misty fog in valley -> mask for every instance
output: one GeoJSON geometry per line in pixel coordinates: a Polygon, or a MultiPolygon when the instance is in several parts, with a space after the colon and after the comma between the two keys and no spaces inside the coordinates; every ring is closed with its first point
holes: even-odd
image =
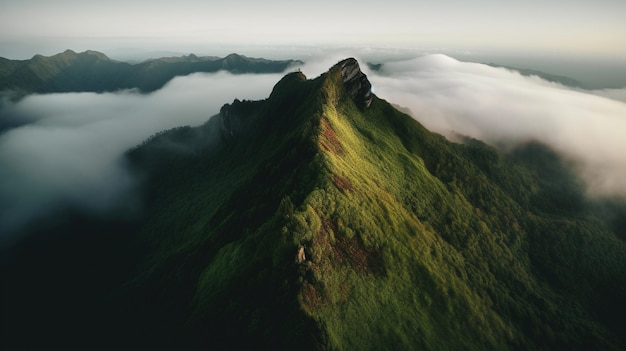
{"type": "Polygon", "coordinates": [[[71,93],[28,96],[17,102],[5,101],[0,118],[18,126],[4,130],[0,135],[0,234],[5,239],[29,222],[37,220],[40,216],[70,205],[96,213],[109,210],[127,192],[133,189],[135,182],[124,166],[123,153],[157,132],[179,126],[200,125],[219,112],[220,107],[236,98],[253,100],[265,98],[282,75],[237,75],[222,72],[214,74],[197,74],[173,79],[162,89],[146,96],[134,91],[98,94],[92,93],[71,93]]]}

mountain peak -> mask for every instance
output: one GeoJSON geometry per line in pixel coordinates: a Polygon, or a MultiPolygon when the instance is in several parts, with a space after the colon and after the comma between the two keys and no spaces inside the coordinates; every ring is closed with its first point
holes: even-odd
{"type": "Polygon", "coordinates": [[[372,99],[371,84],[364,73],[361,71],[357,60],[353,58],[349,58],[342,61],[337,64],[341,69],[341,74],[344,85],[348,93],[360,108],[367,108],[371,105],[372,99]]]}
{"type": "MultiPolygon", "coordinates": [[[[194,333],[178,332],[188,340],[208,340],[215,336],[234,349],[258,344],[290,349],[304,345],[311,349],[531,349],[535,348],[574,349],[597,343],[610,350],[611,329],[585,316],[597,313],[619,322],[623,312],[624,289],[625,247],[605,229],[564,213],[561,205],[550,211],[553,196],[564,198],[569,191],[553,191],[542,185],[554,181],[555,189],[561,189],[559,177],[546,177],[524,164],[537,159],[533,152],[516,162],[480,143],[454,144],[430,131],[380,98],[374,102],[371,85],[353,57],[336,63],[329,71],[309,81],[301,71],[290,72],[277,83],[268,99],[256,102],[235,100],[204,128],[223,138],[224,145],[185,160],[182,155],[163,157],[161,151],[148,157],[148,147],[136,150],[135,160],[158,160],[150,195],[150,230],[164,228],[154,236],[163,243],[154,257],[173,257],[157,265],[137,296],[146,296],[158,286],[163,300],[148,301],[142,308],[173,320],[164,330],[172,330],[190,320],[174,304],[169,311],[161,301],[182,301],[193,295],[194,333]],[[620,261],[603,263],[603,270],[573,265],[569,259],[575,255],[602,262],[608,251],[620,261]],[[598,292],[605,300],[596,304],[586,296],[596,296],[596,286],[609,288],[598,292]],[[177,228],[178,248],[171,245],[169,228],[177,228]],[[169,272],[180,281],[163,278],[162,272],[169,272]],[[180,212],[188,217],[159,215],[180,212]],[[594,336],[585,331],[594,328],[600,333],[594,336]],[[563,318],[562,309],[574,317],[563,318]],[[530,198],[527,189],[536,189],[530,198]],[[564,246],[564,237],[573,239],[564,246]]],[[[441,55],[430,59],[453,63],[441,55]]],[[[150,163],[140,169],[154,169],[150,163]]]]}
{"type": "Polygon", "coordinates": [[[306,81],[307,77],[300,71],[292,72],[285,75],[280,81],[275,84],[270,97],[279,94],[281,94],[283,90],[288,90],[293,88],[293,84],[299,82],[306,81]]]}
{"type": "Polygon", "coordinates": [[[223,58],[224,62],[240,62],[245,60],[246,58],[245,56],[234,53],[232,53],[223,58]]]}
{"type": "Polygon", "coordinates": [[[232,53],[228,54],[225,58],[226,59],[230,58],[233,59],[239,59],[244,58],[244,56],[236,53],[232,53]]]}
{"type": "Polygon", "coordinates": [[[70,49],[68,49],[60,53],[50,56],[45,56],[38,54],[33,56],[32,60],[40,60],[61,61],[74,60],[78,58],[83,58],[91,56],[96,57],[96,59],[101,60],[110,61],[110,59],[104,54],[100,52],[92,50],[87,50],[83,52],[78,53],[70,49]]]}
{"type": "Polygon", "coordinates": [[[92,50],[88,50],[78,54],[81,55],[88,55],[97,57],[98,59],[103,60],[110,61],[110,58],[103,53],[96,51],[92,50]]]}

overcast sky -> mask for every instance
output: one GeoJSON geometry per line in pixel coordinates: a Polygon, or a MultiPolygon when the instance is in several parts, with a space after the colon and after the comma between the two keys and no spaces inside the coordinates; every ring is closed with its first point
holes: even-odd
{"type": "Polygon", "coordinates": [[[626,0],[601,0],[591,1],[571,0],[521,1],[517,2],[489,0],[463,1],[459,0],[417,1],[412,0],[352,1],[321,0],[302,2],[275,0],[260,1],[244,0],[235,1],[157,0],[146,1],[34,0],[0,0],[0,57],[27,59],[36,53],[52,54],[70,48],[80,51],[90,49],[103,51],[124,48],[197,52],[212,45],[327,45],[405,47],[435,49],[510,51],[552,54],[562,53],[626,59],[626,0]]]}

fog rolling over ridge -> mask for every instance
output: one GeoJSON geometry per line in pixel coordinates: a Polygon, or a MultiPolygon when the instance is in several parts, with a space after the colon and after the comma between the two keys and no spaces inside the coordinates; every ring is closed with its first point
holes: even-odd
{"type": "Polygon", "coordinates": [[[29,96],[18,102],[4,107],[1,115],[3,119],[21,119],[29,122],[0,134],[0,234],[0,241],[43,215],[68,205],[77,206],[91,212],[100,213],[113,207],[124,194],[133,188],[135,182],[124,166],[122,153],[157,132],[179,126],[201,124],[217,113],[222,105],[235,99],[260,99],[269,95],[272,87],[282,74],[235,75],[222,72],[213,74],[198,74],[173,79],[162,89],[146,96],[132,91],[100,94],[90,93],[72,93],[29,96]]]}
{"type": "MultiPolygon", "coordinates": [[[[5,103],[0,119],[25,121],[23,125],[9,127],[0,136],[0,237],[6,237],[45,214],[68,205],[75,206],[97,213],[111,209],[136,183],[123,164],[123,153],[157,132],[178,126],[202,124],[219,111],[221,106],[236,99],[262,99],[269,95],[283,74],[235,75],[221,72],[214,74],[197,74],[173,79],[163,89],[144,96],[131,91],[104,94],[82,93],[31,95],[16,103],[5,103]]],[[[590,194],[598,196],[626,196],[626,160],[621,154],[626,148],[626,104],[531,77],[524,77],[512,71],[480,64],[461,62],[444,55],[429,55],[405,61],[385,63],[381,72],[367,72],[375,93],[380,97],[411,110],[415,118],[431,130],[450,136],[455,132],[477,138],[493,144],[509,144],[535,140],[548,144],[575,164],[586,183],[590,194]]],[[[349,54],[335,55],[322,60],[309,62],[302,67],[302,72],[312,79],[349,54]]],[[[360,60],[362,69],[366,69],[365,60],[360,60]]]]}
{"type": "Polygon", "coordinates": [[[430,129],[451,137],[456,133],[476,138],[494,145],[510,145],[534,140],[547,144],[573,163],[588,187],[588,194],[598,196],[626,196],[626,158],[622,155],[626,147],[626,103],[619,101],[625,90],[587,91],[570,88],[535,77],[525,77],[514,71],[475,63],[461,62],[444,55],[430,55],[414,59],[384,64],[381,73],[373,75],[372,80],[376,92],[379,96],[411,110],[414,117],[430,129]],[[613,96],[613,100],[598,95],[613,96]]]}

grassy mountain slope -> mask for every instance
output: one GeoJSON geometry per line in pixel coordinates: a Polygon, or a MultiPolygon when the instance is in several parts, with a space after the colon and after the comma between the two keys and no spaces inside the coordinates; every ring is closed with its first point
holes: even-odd
{"type": "Polygon", "coordinates": [[[370,108],[358,108],[342,83],[341,64],[320,77],[308,82],[299,72],[286,76],[264,102],[235,102],[204,128],[220,129],[226,141],[209,152],[186,158],[149,163],[149,155],[163,155],[163,151],[150,151],[169,137],[189,145],[184,129],[156,138],[130,154],[141,165],[152,164],[156,167],[149,193],[156,194],[144,235],[155,243],[154,259],[135,284],[159,290],[162,295],[145,306],[167,306],[166,301],[184,301],[184,312],[174,303],[165,320],[179,319],[181,330],[222,345],[239,346],[238,342],[288,347],[304,343],[307,347],[338,349],[451,349],[620,348],[625,293],[626,247],[609,226],[571,200],[583,197],[575,180],[562,182],[571,175],[550,151],[538,145],[525,146],[507,157],[477,141],[456,145],[429,131],[379,98],[374,98],[370,108]],[[548,160],[535,166],[537,155],[548,160]],[[226,126],[242,125],[234,132],[226,126]]]}
{"type": "Polygon", "coordinates": [[[161,88],[172,78],[197,72],[213,72],[224,70],[234,73],[273,73],[282,72],[291,65],[302,62],[292,60],[276,61],[253,58],[232,54],[224,58],[185,56],[178,58],[164,58],[151,60],[137,64],[113,61],[101,53],[94,51],[86,51],[78,54],[69,49],[62,53],[48,57],[37,55],[31,59],[23,61],[0,59],[0,90],[15,90],[25,93],[82,92],[98,92],[137,88],[143,92],[154,91],[161,88]]]}
{"type": "MultiPolygon", "coordinates": [[[[620,237],[621,203],[592,203],[584,198],[580,185],[560,158],[539,144],[527,144],[506,155],[474,139],[459,145],[431,132],[378,97],[370,95],[363,75],[345,69],[347,60],[311,81],[299,72],[287,74],[264,101],[235,101],[199,128],[182,127],[158,134],[128,153],[128,159],[141,181],[145,206],[142,216],[128,227],[108,229],[119,246],[105,245],[91,253],[95,261],[116,260],[110,271],[95,270],[95,277],[80,270],[66,281],[97,282],[101,290],[65,310],[81,310],[71,322],[51,324],[51,330],[65,330],[79,325],[80,335],[113,347],[122,337],[126,345],[145,348],[280,349],[478,349],[625,349],[626,244],[620,237]],[[617,215],[610,220],[597,211],[611,207],[617,215]]],[[[26,310],[41,297],[33,292],[19,306],[26,310]]]]}
{"type": "MultiPolygon", "coordinates": [[[[606,312],[616,301],[597,307],[597,288],[603,284],[604,292],[618,300],[624,294],[624,244],[594,220],[581,220],[568,211],[569,216],[524,202],[523,196],[545,181],[517,164],[508,164],[489,148],[452,144],[428,132],[381,101],[375,100],[371,109],[361,112],[349,103],[334,102],[342,96],[341,88],[331,93],[322,118],[322,146],[330,140],[337,140],[336,146],[326,153],[327,183],[312,194],[307,208],[314,209],[315,224],[304,243],[310,247],[313,278],[302,293],[303,305],[310,305],[312,315],[326,322],[329,335],[347,349],[369,347],[380,349],[384,345],[375,345],[382,336],[389,336],[389,349],[419,345],[428,348],[530,348],[567,346],[584,349],[609,336],[590,314],[588,307],[606,312]],[[521,190],[505,188],[516,182],[521,190]],[[512,178],[528,177],[525,184],[512,178]],[[609,292],[609,285],[620,293],[609,292]]],[[[560,193],[545,191],[534,201],[542,205],[560,193]]],[[[342,85],[330,83],[328,91],[342,85]]]]}

